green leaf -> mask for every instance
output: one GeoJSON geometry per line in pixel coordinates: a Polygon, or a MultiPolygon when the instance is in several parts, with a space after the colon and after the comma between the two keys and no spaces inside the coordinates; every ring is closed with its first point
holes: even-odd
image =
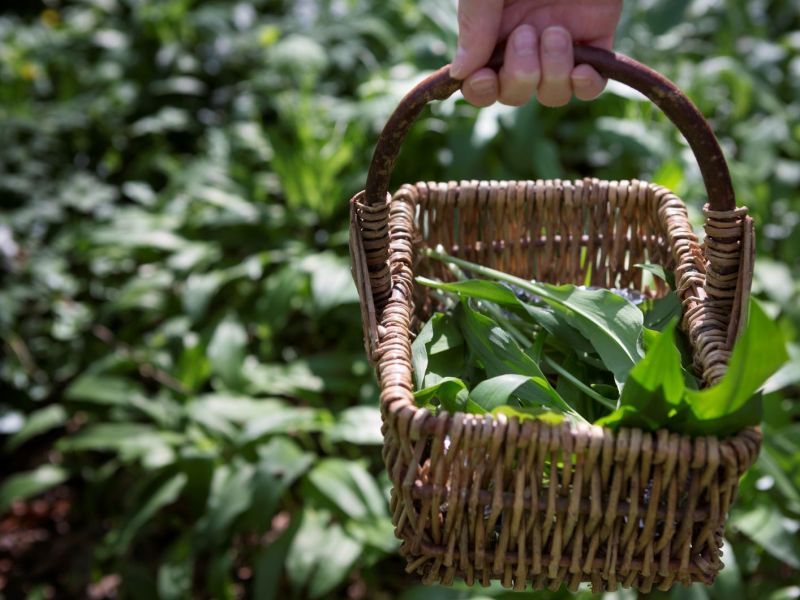
{"type": "Polygon", "coordinates": [[[235,460],[232,465],[220,465],[214,472],[206,509],[205,513],[196,525],[198,536],[204,546],[213,546],[223,543],[231,537],[230,529],[235,519],[251,506],[253,491],[251,483],[255,469],[253,466],[241,460],[235,460]]]}
{"type": "Polygon", "coordinates": [[[28,440],[32,438],[64,424],[68,418],[67,413],[63,406],[55,404],[30,413],[21,429],[17,431],[14,435],[10,437],[6,445],[7,451],[12,451],[28,440]]]}
{"type": "Polygon", "coordinates": [[[394,527],[388,515],[385,517],[378,517],[356,521],[349,521],[344,524],[344,529],[348,536],[364,545],[378,550],[383,554],[391,554],[397,551],[400,541],[394,536],[394,527]]]}
{"type": "Polygon", "coordinates": [[[617,411],[599,420],[596,424],[609,427],[642,427],[648,429],[655,429],[667,425],[679,409],[685,393],[684,377],[681,368],[681,357],[675,345],[675,329],[678,321],[672,321],[658,336],[649,348],[643,360],[633,368],[622,391],[617,411]]]}
{"type": "Polygon", "coordinates": [[[286,560],[286,571],[293,588],[297,591],[308,588],[308,595],[313,598],[323,597],[344,580],[362,551],[362,545],[348,536],[339,524],[330,522],[330,516],[325,512],[307,508],[303,512],[302,522],[292,541],[286,560]]]}
{"type": "Polygon", "coordinates": [[[295,442],[289,438],[281,436],[273,439],[258,448],[258,460],[251,480],[252,494],[251,511],[255,513],[253,519],[260,531],[267,529],[284,493],[314,462],[316,458],[314,454],[306,452],[295,442]]]}
{"type": "Polygon", "coordinates": [[[381,432],[382,423],[380,411],[376,406],[355,406],[344,410],[337,415],[336,423],[322,431],[329,442],[345,442],[358,445],[379,445],[383,443],[383,436],[381,432]]]}
{"type": "Polygon", "coordinates": [[[85,374],[76,379],[67,389],[65,396],[69,400],[99,404],[126,406],[134,395],[142,395],[142,388],[131,380],[123,377],[105,375],[85,374]]]}
{"type": "Polygon", "coordinates": [[[446,352],[462,346],[464,342],[463,338],[454,320],[446,314],[444,319],[437,320],[437,324],[434,328],[433,336],[428,347],[428,351],[430,355],[434,355],[446,352]]]}
{"type": "Polygon", "coordinates": [[[46,464],[33,470],[8,476],[0,486],[0,516],[9,510],[13,502],[26,499],[37,495],[65,481],[68,477],[67,471],[62,467],[46,464]]]}
{"type": "Polygon", "coordinates": [[[310,303],[306,300],[310,294],[308,276],[293,265],[286,265],[273,272],[264,280],[261,293],[256,305],[257,314],[268,316],[271,327],[276,331],[284,330],[293,312],[310,303]]]}
{"type": "Polygon", "coordinates": [[[155,469],[170,463],[175,459],[175,453],[173,447],[184,440],[184,436],[175,432],[161,431],[151,426],[137,423],[99,423],[85,427],[73,436],[62,438],[56,446],[59,450],[66,452],[95,451],[104,451],[116,453],[123,462],[130,462],[141,460],[147,468],[155,469]]]}
{"type": "Polygon", "coordinates": [[[448,317],[443,313],[435,313],[423,326],[412,343],[412,366],[415,383],[415,387],[418,389],[422,388],[424,379],[428,366],[429,355],[427,347],[433,338],[434,334],[434,330],[438,322],[448,317]]]}
{"type": "Polygon", "coordinates": [[[489,413],[495,416],[502,414],[508,417],[515,417],[522,421],[528,419],[535,419],[552,424],[558,424],[563,422],[564,418],[563,414],[554,412],[544,408],[534,407],[516,407],[505,405],[496,407],[489,413]]]}
{"type": "Polygon", "coordinates": [[[304,407],[281,405],[276,404],[270,414],[253,418],[245,427],[238,440],[238,444],[245,444],[271,434],[304,431],[316,431],[324,429],[333,421],[331,415],[326,411],[304,407]]]}
{"type": "Polygon", "coordinates": [[[181,297],[184,310],[193,320],[198,320],[204,315],[213,297],[219,290],[226,281],[225,271],[211,271],[202,273],[193,273],[187,278],[183,287],[181,297]]]}
{"type": "Polygon", "coordinates": [[[243,425],[254,420],[264,417],[268,417],[286,408],[286,402],[270,398],[256,398],[224,393],[215,394],[207,394],[196,397],[187,407],[187,413],[192,418],[206,423],[218,420],[238,425],[243,425]]]}
{"type": "Polygon", "coordinates": [[[800,569],[800,541],[794,532],[800,527],[800,523],[787,519],[781,512],[779,508],[770,501],[765,500],[750,509],[737,509],[732,512],[730,525],[748,537],[771,555],[795,569],[800,569]]]}
{"type": "Polygon", "coordinates": [[[465,410],[468,393],[468,389],[465,383],[461,379],[452,377],[446,377],[439,380],[434,384],[423,389],[416,391],[414,395],[417,405],[423,407],[428,407],[433,410],[436,407],[431,403],[435,400],[438,400],[442,407],[449,413],[463,412],[465,410]]]}
{"type": "Polygon", "coordinates": [[[135,538],[141,528],[158,513],[161,509],[177,500],[187,483],[187,477],[185,473],[177,473],[160,484],[156,489],[138,508],[135,512],[127,518],[120,527],[111,531],[108,537],[112,552],[119,555],[126,552],[131,543],[135,538]]]}
{"type": "Polygon", "coordinates": [[[510,400],[515,391],[525,383],[531,381],[536,384],[535,380],[525,375],[511,374],[507,374],[491,378],[480,383],[470,392],[469,397],[485,410],[490,412],[496,408],[510,403],[510,400]]]}
{"type": "Polygon", "coordinates": [[[361,543],[348,536],[340,525],[333,525],[327,533],[325,542],[321,549],[322,558],[318,561],[316,569],[311,579],[309,587],[309,597],[314,598],[320,598],[325,596],[345,579],[356,561],[362,553],[363,547],[361,543]]]}
{"type": "Polygon", "coordinates": [[[265,364],[254,361],[246,361],[244,367],[244,376],[248,383],[248,392],[253,393],[263,393],[271,395],[288,395],[306,397],[316,397],[324,391],[352,393],[360,387],[360,380],[353,375],[353,363],[350,356],[337,353],[297,359],[287,364],[265,364]]]}
{"type": "Polygon", "coordinates": [[[667,324],[674,319],[680,319],[682,312],[682,307],[679,298],[675,292],[670,292],[666,296],[645,302],[638,307],[643,310],[644,318],[644,327],[648,329],[660,331],[664,329],[667,324]]]}
{"type": "Polygon", "coordinates": [[[256,555],[253,561],[254,569],[253,597],[262,600],[273,600],[277,599],[281,579],[280,575],[290,549],[291,544],[301,524],[300,512],[292,521],[289,527],[281,533],[279,537],[256,555]]]}
{"type": "Polygon", "coordinates": [[[673,407],[677,407],[683,396],[685,388],[684,380],[681,368],[681,357],[675,345],[675,330],[677,326],[677,321],[673,320],[665,328],[651,346],[643,360],[638,363],[632,371],[620,397],[620,404],[636,406],[642,409],[653,403],[664,404],[673,407]]]}
{"type": "Polygon", "coordinates": [[[760,397],[755,394],[761,387],[788,359],[784,341],[777,323],[767,315],[758,303],[753,300],[750,305],[750,315],[748,324],[736,342],[725,375],[717,385],[700,391],[687,390],[687,397],[693,416],[687,426],[687,432],[706,435],[723,435],[732,433],[750,425],[757,425],[761,420],[760,397]]]}
{"type": "Polygon", "coordinates": [[[194,570],[194,549],[191,536],[187,533],[170,547],[158,570],[157,583],[159,600],[183,600],[188,597],[192,589],[194,570]]]}
{"type": "Polygon", "coordinates": [[[522,350],[509,334],[492,319],[473,310],[463,301],[456,311],[456,318],[460,325],[461,330],[468,345],[490,377],[509,374],[525,375],[531,379],[516,390],[516,394],[523,402],[536,406],[542,406],[576,416],[577,414],[557,393],[548,382],[538,365],[527,355],[522,350]]]}
{"type": "Polygon", "coordinates": [[[307,272],[311,278],[311,292],[315,307],[320,312],[324,312],[341,305],[358,303],[358,294],[351,274],[349,260],[329,252],[325,252],[309,256],[300,263],[299,267],[307,272]]]}
{"type": "Polygon", "coordinates": [[[553,308],[561,311],[567,319],[574,319],[575,327],[592,345],[606,366],[614,375],[616,383],[621,388],[632,368],[643,356],[641,341],[643,318],[641,311],[628,301],[606,290],[583,290],[571,285],[557,286],[540,286],[531,286],[532,293],[546,291],[546,295],[539,293],[553,308]]]}
{"type": "Polygon", "coordinates": [[[794,585],[786,587],[777,590],[771,593],[767,598],[767,600],[798,600],[800,597],[800,586],[794,585]]]}
{"type": "MultiPolygon", "coordinates": [[[[441,257],[445,262],[450,261],[461,267],[516,286],[536,296],[560,313],[584,337],[588,340],[613,375],[620,389],[630,370],[642,357],[641,341],[643,322],[643,315],[637,307],[623,298],[607,290],[584,290],[572,285],[555,286],[531,282],[451,257],[441,257]]],[[[515,294],[500,284],[482,280],[469,280],[452,283],[443,283],[417,278],[420,283],[468,297],[484,299],[507,306],[520,304],[515,294]]]]}
{"type": "Polygon", "coordinates": [[[227,386],[237,390],[242,381],[242,364],[246,355],[247,334],[243,326],[234,318],[228,317],[218,325],[208,346],[207,353],[213,371],[216,375],[220,376],[227,386]]]}
{"type": "Polygon", "coordinates": [[[772,393],[783,390],[792,386],[796,386],[800,385],[800,351],[790,361],[785,364],[767,380],[762,389],[762,393],[766,395],[772,393]]]}
{"type": "Polygon", "coordinates": [[[458,376],[462,361],[457,360],[459,349],[463,344],[463,338],[455,322],[450,315],[443,313],[435,313],[422,328],[412,344],[412,364],[415,383],[415,387],[419,389],[432,385],[441,378],[449,375],[458,376]]]}
{"type": "Polygon", "coordinates": [[[639,268],[652,274],[668,284],[671,289],[675,290],[675,277],[673,271],[667,271],[662,265],[647,263],[639,264],[634,265],[635,268],[639,268]]]}
{"type": "Polygon", "coordinates": [[[383,516],[387,514],[386,502],[377,484],[372,476],[360,463],[337,458],[328,458],[320,461],[307,476],[308,483],[323,496],[351,519],[360,519],[370,516],[383,516]]]}
{"type": "Polygon", "coordinates": [[[770,477],[774,480],[775,489],[781,493],[785,500],[789,509],[794,512],[800,514],[800,471],[796,471],[791,463],[787,464],[786,457],[796,461],[800,459],[800,448],[790,448],[793,452],[784,454],[776,447],[770,430],[766,430],[764,447],[758,457],[756,465],[759,471],[770,477]],[[794,482],[791,477],[793,471],[798,473],[794,482]]]}

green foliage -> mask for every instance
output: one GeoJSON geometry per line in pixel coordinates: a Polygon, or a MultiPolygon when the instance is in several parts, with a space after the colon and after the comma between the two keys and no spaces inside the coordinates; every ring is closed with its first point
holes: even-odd
{"type": "Polygon", "coordinates": [[[619,407],[616,411],[600,420],[598,424],[606,426],[626,426],[654,430],[664,426],[679,412],[686,390],[682,371],[680,354],[676,346],[674,333],[677,322],[673,321],[659,334],[648,350],[644,358],[632,370],[629,378],[620,396],[619,407]]]}
{"type": "MultiPolygon", "coordinates": [[[[4,578],[8,597],[90,597],[88,586],[121,577],[119,597],[186,598],[398,597],[404,600],[512,597],[498,585],[484,590],[421,588],[403,571],[389,522],[376,387],[363,353],[357,304],[347,258],[347,197],[362,187],[376,134],[403,93],[428,71],[446,62],[455,45],[455,4],[433,0],[282,1],[88,0],[24,4],[0,16],[0,281],[0,444],[5,477],[0,488],[0,520],[10,505],[63,485],[71,491],[70,531],[59,535],[81,567],[48,566],[53,537],[32,548],[36,570],[21,563],[4,578]]],[[[731,162],[736,191],[759,225],[755,288],[770,317],[795,345],[800,331],[798,288],[800,151],[797,7],[791,2],[655,2],[626,4],[617,47],[678,81],[710,119],[731,162]]],[[[497,106],[481,111],[452,100],[427,110],[409,138],[393,183],[464,178],[559,177],[645,178],[668,185],[685,198],[698,222],[704,198],[697,169],[680,136],[639,97],[614,84],[600,99],[554,111],[532,104],[519,109],[497,106]]],[[[715,586],[689,593],[714,599],[793,597],[800,557],[792,536],[800,527],[800,438],[796,346],[790,346],[792,361],[764,386],[765,446],[758,464],[745,476],[727,535],[725,570],[715,586]]],[[[432,363],[463,351],[463,342],[446,332],[433,337],[432,363]]],[[[663,305],[657,328],[667,325],[675,307],[663,305]]],[[[566,400],[582,397],[565,384],[555,391],[566,400]]],[[[540,314],[541,326],[556,331],[564,324],[540,314]]],[[[616,401],[616,385],[595,390],[616,401]]],[[[573,597],[561,591],[534,597],[573,597]]],[[[566,364],[576,377],[583,366],[566,364]]]]}
{"type": "Polygon", "coordinates": [[[644,322],[661,322],[665,305],[670,313],[678,300],[668,301],[669,296],[637,306],[614,291],[585,289],[570,285],[555,286],[526,280],[433,251],[427,255],[473,275],[490,279],[464,279],[450,284],[419,277],[417,282],[456,296],[450,311],[433,315],[413,344],[412,364],[419,382],[433,378],[437,383],[414,392],[418,405],[437,411],[485,413],[506,405],[534,410],[534,417],[551,412],[581,421],[591,420],[595,410],[582,397],[612,410],[594,422],[605,427],[635,427],[654,431],[662,427],[681,434],[726,436],[762,422],[760,388],[787,363],[788,356],[782,334],[756,301],[751,301],[750,318],[733,347],[729,367],[721,381],[701,391],[690,370],[684,368],[675,333],[677,318],[669,322],[661,332],[644,329],[644,322]],[[466,375],[467,383],[448,374],[454,371],[452,361],[432,366],[428,354],[438,350],[433,338],[443,339],[446,330],[448,339],[458,340],[462,355],[455,362],[466,375]],[[599,393],[595,386],[605,386],[609,373],[621,388],[618,403],[599,393]],[[516,323],[500,307],[514,311],[521,319],[516,323]],[[648,338],[646,355],[641,356],[641,339],[648,338]],[[574,342],[565,348],[563,343],[552,343],[567,339],[574,342]],[[547,376],[541,367],[550,368],[547,376]]]}
{"type": "Polygon", "coordinates": [[[66,480],[68,473],[61,467],[45,464],[32,471],[17,473],[5,480],[0,488],[0,511],[5,512],[11,507],[13,502],[23,500],[36,495],[66,480]]]}
{"type": "Polygon", "coordinates": [[[749,322],[735,343],[728,367],[721,381],[711,387],[701,390],[686,388],[687,375],[681,368],[681,356],[674,342],[674,322],[658,335],[642,362],[635,367],[621,395],[619,409],[600,421],[605,426],[639,426],[649,429],[663,427],[693,435],[727,435],[748,426],[760,425],[762,416],[762,400],[759,391],[766,382],[788,359],[782,335],[757,302],[751,301],[749,322]]]}

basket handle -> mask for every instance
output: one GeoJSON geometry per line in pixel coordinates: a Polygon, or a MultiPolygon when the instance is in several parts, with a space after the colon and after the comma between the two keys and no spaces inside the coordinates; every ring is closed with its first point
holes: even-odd
{"type": "MultiPolygon", "coordinates": [[[[605,77],[614,79],[642,93],[661,109],[683,134],[696,157],[705,185],[711,211],[729,211],[735,209],[735,197],[728,167],[720,147],[708,124],[696,106],[667,78],[646,66],[624,55],[589,46],[574,46],[575,64],[589,64],[605,77]]],[[[369,169],[365,191],[365,198],[368,204],[374,206],[385,203],[391,175],[402,145],[410,128],[426,105],[433,100],[445,100],[461,87],[462,82],[450,77],[450,65],[446,65],[421,82],[404,97],[387,122],[379,138],[369,169]]],[[[498,48],[488,65],[497,71],[502,65],[502,48],[498,48]]]]}

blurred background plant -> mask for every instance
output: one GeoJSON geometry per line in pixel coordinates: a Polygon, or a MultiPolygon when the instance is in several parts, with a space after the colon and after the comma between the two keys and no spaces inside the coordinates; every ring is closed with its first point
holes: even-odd
{"type": "MultiPolygon", "coordinates": [[[[362,187],[372,147],[382,123],[405,91],[428,71],[446,62],[456,40],[455,3],[435,0],[158,0],[31,1],[0,16],[0,333],[4,358],[0,366],[0,598],[394,598],[424,600],[509,597],[506,591],[423,588],[403,572],[387,511],[388,482],[381,465],[377,389],[363,352],[357,303],[347,260],[347,198],[362,187]]],[[[758,463],[745,477],[727,535],[724,572],[712,588],[677,589],[671,597],[800,599],[800,303],[800,7],[792,0],[651,0],[626,4],[617,48],[664,72],[681,86],[708,116],[729,158],[739,199],[750,207],[758,226],[757,293],[791,341],[792,362],[771,381],[766,391],[766,444],[758,463]]],[[[643,98],[613,83],[599,100],[558,109],[493,107],[479,112],[459,99],[435,105],[412,131],[395,182],[457,178],[573,177],[644,178],[668,185],[688,201],[698,224],[704,195],[696,165],[684,141],[643,98]]]]}

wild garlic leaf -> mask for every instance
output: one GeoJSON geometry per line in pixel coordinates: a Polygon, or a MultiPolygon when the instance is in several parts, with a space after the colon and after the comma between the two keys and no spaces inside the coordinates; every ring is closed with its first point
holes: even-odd
{"type": "Polygon", "coordinates": [[[730,433],[760,422],[759,398],[755,394],[764,384],[789,358],[779,327],[764,311],[760,304],[751,299],[749,321],[744,331],[735,344],[725,375],[717,385],[703,390],[687,392],[687,399],[691,409],[691,430],[706,435],[730,433]]]}
{"type": "Polygon", "coordinates": [[[469,394],[469,398],[480,406],[485,410],[489,412],[499,406],[510,404],[517,389],[527,382],[532,381],[532,378],[526,375],[514,374],[506,374],[488,379],[478,384],[469,394]]]}
{"type": "Polygon", "coordinates": [[[447,377],[440,380],[435,384],[417,391],[414,395],[418,406],[425,407],[435,411],[436,407],[433,400],[438,400],[442,407],[447,411],[451,413],[466,411],[466,404],[468,396],[468,390],[467,386],[461,379],[453,377],[447,377]]]}
{"type": "Polygon", "coordinates": [[[460,376],[464,368],[463,345],[463,338],[456,323],[449,314],[441,313],[435,313],[422,328],[412,344],[412,366],[415,384],[416,388],[430,387],[443,378],[460,376]]]}
{"type": "Polygon", "coordinates": [[[643,311],[644,325],[645,328],[651,329],[659,331],[663,330],[670,321],[676,318],[680,318],[682,309],[680,301],[675,292],[670,292],[665,296],[644,302],[638,307],[643,311]]]}
{"type": "Polygon", "coordinates": [[[442,313],[435,313],[431,318],[421,329],[412,343],[412,367],[415,384],[416,389],[422,388],[425,375],[427,371],[429,358],[428,354],[427,345],[433,338],[436,323],[448,317],[442,313]]]}
{"type": "Polygon", "coordinates": [[[507,374],[525,375],[532,380],[516,389],[516,394],[523,402],[562,411],[577,416],[576,412],[562,399],[552,387],[537,364],[525,353],[509,334],[492,319],[470,308],[465,301],[457,307],[455,315],[460,326],[466,342],[490,378],[507,374]]]}
{"type": "Polygon", "coordinates": [[[463,337],[455,322],[449,315],[445,315],[445,318],[437,320],[429,346],[429,354],[434,355],[448,351],[462,346],[464,342],[463,337]]]}
{"type": "Polygon", "coordinates": [[[635,264],[634,266],[648,272],[657,277],[665,282],[674,290],[676,286],[675,277],[673,271],[668,271],[661,265],[649,263],[635,264]]]}
{"type": "Polygon", "coordinates": [[[563,345],[565,350],[572,350],[580,356],[595,352],[593,346],[571,322],[560,312],[554,311],[549,307],[543,307],[527,304],[519,300],[519,304],[523,307],[528,316],[550,334],[550,343],[555,342],[555,345],[563,345]]]}
{"type": "Polygon", "coordinates": [[[583,290],[572,285],[554,286],[539,285],[547,290],[548,295],[543,297],[552,307],[560,310],[566,318],[574,317],[575,326],[592,345],[606,366],[613,374],[617,385],[621,389],[631,369],[643,356],[641,341],[643,322],[642,314],[635,305],[607,290],[583,290]]]}
{"type": "Polygon", "coordinates": [[[677,321],[673,320],[658,336],[651,344],[644,358],[632,370],[622,390],[618,409],[610,415],[599,420],[596,424],[613,427],[623,426],[653,429],[664,426],[672,419],[679,416],[685,392],[684,376],[682,371],[680,354],[675,346],[674,337],[677,321]]]}
{"type": "MultiPolygon", "coordinates": [[[[585,290],[572,285],[555,286],[531,282],[450,257],[441,260],[449,260],[464,268],[478,272],[482,275],[509,283],[537,296],[558,312],[582,335],[590,342],[608,369],[613,373],[617,387],[621,388],[631,369],[643,356],[641,341],[643,322],[642,312],[633,304],[607,290],[585,290]]],[[[468,280],[452,283],[436,282],[419,278],[420,283],[467,297],[486,299],[506,306],[519,304],[516,296],[501,284],[483,280],[468,280]]]]}
{"type": "Polygon", "coordinates": [[[453,283],[444,283],[418,276],[417,282],[427,286],[457,294],[462,297],[472,298],[492,302],[512,311],[516,314],[526,318],[539,325],[553,337],[553,341],[565,342],[566,347],[585,352],[593,352],[593,347],[564,315],[549,308],[528,303],[522,300],[507,286],[494,281],[482,279],[468,279],[453,283]]]}
{"type": "Polygon", "coordinates": [[[490,414],[494,416],[502,414],[508,417],[514,417],[522,421],[529,419],[536,419],[553,425],[558,424],[564,421],[564,416],[562,413],[551,411],[547,409],[539,407],[514,407],[507,405],[499,406],[492,410],[490,414]]]}

